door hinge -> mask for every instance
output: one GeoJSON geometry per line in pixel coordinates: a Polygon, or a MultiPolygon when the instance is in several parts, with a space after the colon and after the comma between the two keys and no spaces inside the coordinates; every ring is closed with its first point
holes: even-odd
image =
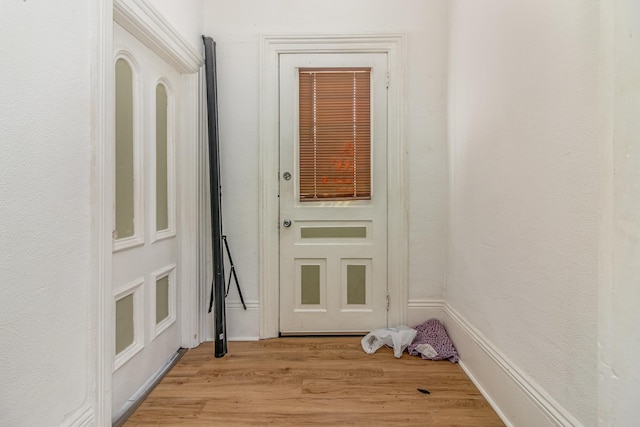
{"type": "Polygon", "coordinates": [[[390,305],[390,294],[387,293],[386,298],[386,310],[389,311],[390,305]]]}
{"type": "Polygon", "coordinates": [[[390,75],[388,71],[386,74],[386,88],[389,88],[390,82],[390,75]]]}

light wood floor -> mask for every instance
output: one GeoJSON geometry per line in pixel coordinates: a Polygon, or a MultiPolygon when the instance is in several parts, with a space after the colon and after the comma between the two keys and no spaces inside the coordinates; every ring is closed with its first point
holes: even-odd
{"type": "Polygon", "coordinates": [[[459,366],[448,361],[425,361],[405,353],[401,359],[394,359],[391,349],[383,348],[373,355],[367,355],[361,350],[359,337],[339,338],[283,338],[252,342],[229,342],[229,353],[223,358],[213,358],[213,343],[207,343],[187,352],[127,422],[124,426],[177,425],[230,426],[235,425],[356,425],[505,426],[459,366]],[[431,394],[419,393],[416,388],[428,389],[431,394]]]}

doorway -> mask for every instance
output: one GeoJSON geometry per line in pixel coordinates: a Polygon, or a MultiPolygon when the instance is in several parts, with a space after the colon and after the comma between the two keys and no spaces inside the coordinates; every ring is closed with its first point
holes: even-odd
{"type": "MultiPolygon", "coordinates": [[[[262,47],[261,145],[260,276],[261,338],[272,337],[281,334],[357,333],[404,322],[407,302],[406,287],[406,205],[402,127],[403,76],[401,59],[403,40],[401,35],[345,36],[264,37],[262,47]],[[298,144],[299,122],[297,95],[300,69],[337,69],[348,71],[367,69],[371,71],[371,95],[375,103],[371,111],[372,144],[371,149],[371,198],[356,200],[302,200],[300,186],[300,148],[298,144]]],[[[351,147],[346,147],[344,155],[352,155],[351,147]]]]}

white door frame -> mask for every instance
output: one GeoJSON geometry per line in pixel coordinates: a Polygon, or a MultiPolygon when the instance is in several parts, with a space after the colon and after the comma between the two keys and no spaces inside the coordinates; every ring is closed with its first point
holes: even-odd
{"type": "Polygon", "coordinates": [[[197,225],[198,191],[197,154],[202,135],[200,127],[201,105],[199,97],[203,58],[201,54],[193,49],[150,4],[147,0],[104,0],[97,2],[94,10],[96,22],[95,39],[95,52],[92,60],[94,117],[93,141],[94,155],[92,186],[94,193],[92,232],[92,298],[95,315],[92,322],[95,332],[94,352],[95,368],[95,385],[87,387],[96,394],[94,421],[96,425],[111,425],[111,385],[114,357],[111,353],[114,345],[113,329],[114,319],[113,296],[111,285],[113,219],[111,214],[114,196],[112,163],[113,159],[114,113],[113,23],[117,22],[182,74],[181,96],[176,101],[179,108],[175,145],[183,147],[176,151],[178,192],[177,221],[181,236],[178,244],[182,268],[180,277],[182,292],[180,296],[182,311],[182,347],[194,347],[200,343],[199,319],[203,311],[197,284],[197,225]]]}
{"type": "Polygon", "coordinates": [[[259,242],[260,334],[261,338],[277,337],[279,333],[279,165],[279,55],[286,53],[367,53],[384,52],[388,54],[389,68],[388,111],[388,209],[388,291],[390,299],[388,319],[390,326],[405,323],[408,294],[407,277],[408,242],[407,195],[405,164],[405,140],[403,123],[405,98],[404,93],[405,67],[404,34],[368,34],[364,35],[309,35],[263,36],[261,40],[260,129],[259,175],[260,179],[259,200],[259,242]]]}

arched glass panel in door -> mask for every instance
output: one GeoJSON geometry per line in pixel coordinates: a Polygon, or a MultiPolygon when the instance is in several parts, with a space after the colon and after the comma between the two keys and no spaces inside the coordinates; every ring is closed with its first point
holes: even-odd
{"type": "Polygon", "coordinates": [[[169,162],[170,158],[169,154],[168,133],[168,97],[166,87],[162,84],[156,85],[156,231],[168,230],[170,226],[169,209],[169,162]]]}
{"type": "Polygon", "coordinates": [[[125,59],[120,58],[116,61],[115,70],[115,205],[115,239],[121,239],[134,236],[135,232],[135,205],[134,164],[135,160],[134,151],[134,110],[133,87],[133,72],[131,67],[125,59]]]}

